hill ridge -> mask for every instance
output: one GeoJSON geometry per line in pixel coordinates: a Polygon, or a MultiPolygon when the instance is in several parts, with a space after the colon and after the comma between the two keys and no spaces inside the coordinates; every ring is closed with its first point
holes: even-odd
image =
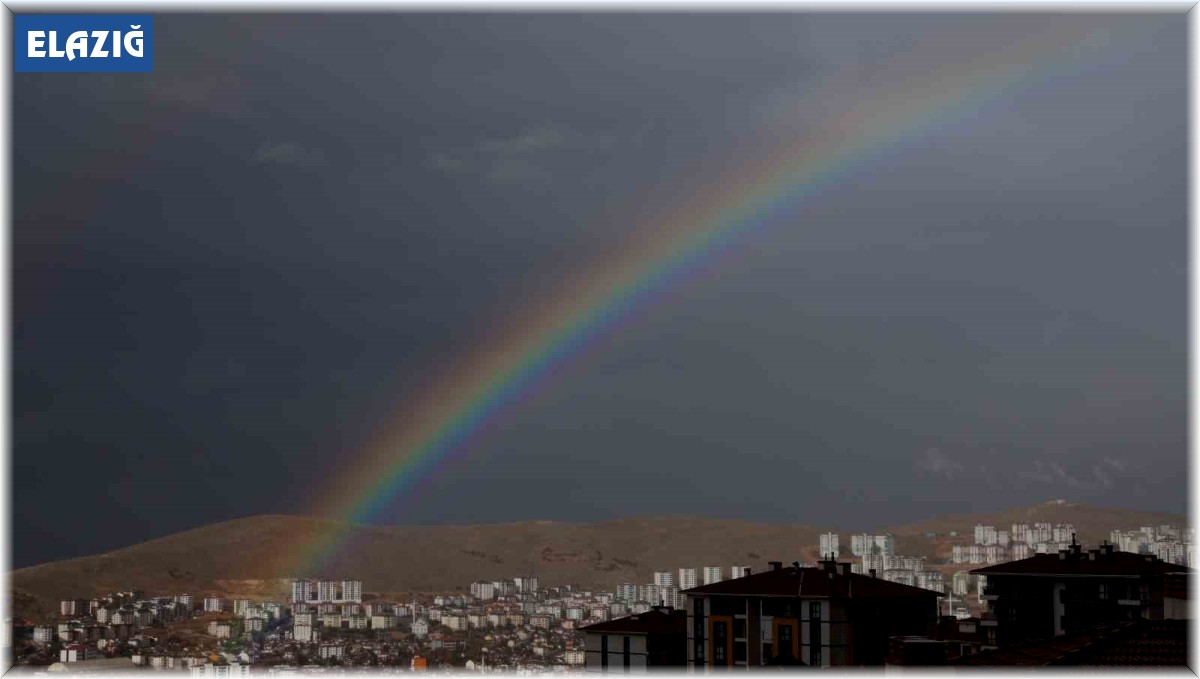
{"type": "MultiPolygon", "coordinates": [[[[9,573],[16,616],[36,619],[52,616],[60,599],[95,596],[135,588],[157,596],[181,593],[287,599],[289,580],[296,577],[354,578],[364,582],[364,591],[389,596],[416,591],[462,591],[471,582],[534,574],[546,585],[573,584],[587,588],[612,588],[622,582],[647,583],[655,570],[718,564],[726,573],[735,564],[761,570],[768,560],[817,560],[817,535],[837,527],[802,523],[772,523],[690,514],[618,517],[596,522],[527,521],[457,525],[413,526],[365,525],[306,515],[258,514],[208,524],[90,556],[77,557],[20,568],[9,573]],[[329,537],[330,531],[345,531],[345,545],[320,571],[295,561],[296,548],[315,539],[329,537]]],[[[948,554],[951,544],[969,541],[975,521],[1004,526],[1014,521],[1069,521],[1077,526],[1081,542],[1098,543],[1114,528],[1128,529],[1155,523],[1188,524],[1185,515],[1097,507],[1076,503],[1049,503],[990,513],[953,514],[876,530],[895,534],[898,553],[937,558],[948,554]],[[924,537],[930,531],[939,534],[935,540],[924,537]]],[[[843,550],[850,542],[843,532],[843,550]]]]}

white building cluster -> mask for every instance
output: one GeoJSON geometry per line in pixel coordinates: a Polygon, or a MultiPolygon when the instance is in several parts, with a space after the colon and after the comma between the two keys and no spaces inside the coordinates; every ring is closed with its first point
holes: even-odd
{"type": "Polygon", "coordinates": [[[864,534],[851,535],[851,552],[853,556],[882,555],[891,555],[895,553],[894,537],[890,534],[864,534]]]}
{"type": "Polygon", "coordinates": [[[617,616],[648,611],[655,606],[667,606],[678,608],[683,607],[685,598],[683,591],[699,586],[747,576],[751,574],[751,568],[747,566],[735,565],[730,567],[726,578],[723,570],[720,566],[686,567],[680,568],[676,571],[654,571],[652,582],[641,585],[630,583],[619,584],[612,596],[613,602],[611,608],[617,616]],[[674,576],[678,573],[678,579],[674,576]]]}
{"type": "Polygon", "coordinates": [[[1110,541],[1118,551],[1154,555],[1166,562],[1189,567],[1200,565],[1200,560],[1194,540],[1194,530],[1190,528],[1180,529],[1174,526],[1165,524],[1156,526],[1144,526],[1135,531],[1113,530],[1110,534],[1110,541]]]}
{"type": "Polygon", "coordinates": [[[1075,534],[1075,527],[1070,523],[1057,524],[1039,522],[1012,524],[1009,531],[988,525],[976,525],[974,529],[974,544],[952,546],[951,564],[992,564],[1023,559],[1038,553],[1052,553],[1068,548],[1075,534]]]}
{"type": "Polygon", "coordinates": [[[317,581],[315,588],[313,581],[303,580],[298,580],[292,582],[292,603],[327,603],[362,602],[362,582],[357,580],[331,581],[317,581]]]}

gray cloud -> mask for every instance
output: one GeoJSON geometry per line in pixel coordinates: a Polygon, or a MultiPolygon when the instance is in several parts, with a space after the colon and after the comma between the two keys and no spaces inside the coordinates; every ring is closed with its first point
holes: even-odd
{"type": "MultiPolygon", "coordinates": [[[[615,14],[162,15],[154,74],[17,74],[13,82],[13,564],[86,553],[231,517],[227,504],[178,501],[177,484],[198,456],[239,502],[236,513],[307,512],[338,475],[453,367],[487,350],[504,327],[562,289],[564,282],[665,228],[675,236],[716,217],[733,238],[679,270],[663,259],[649,269],[669,275],[668,290],[611,291],[634,308],[492,419],[491,426],[383,507],[379,521],[440,522],[546,518],[589,520],[633,513],[691,513],[862,527],[1064,498],[1106,504],[1128,487],[1127,506],[1180,512],[1187,502],[1187,29],[1175,16],[1145,14],[615,14]],[[866,120],[887,122],[834,163],[808,153],[866,120]],[[795,169],[818,181],[788,183],[795,169]]],[[[645,272],[617,269],[624,284],[645,272]]]]}
{"type": "Polygon", "coordinates": [[[305,147],[295,142],[263,142],[254,152],[252,159],[255,163],[284,165],[311,169],[326,166],[326,160],[323,152],[319,149],[305,147]]]}

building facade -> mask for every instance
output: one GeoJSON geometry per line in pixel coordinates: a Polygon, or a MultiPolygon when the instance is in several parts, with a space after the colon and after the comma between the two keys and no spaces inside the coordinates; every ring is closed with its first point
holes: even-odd
{"type": "Polygon", "coordinates": [[[855,666],[883,665],[889,636],[928,634],[937,620],[937,593],[850,572],[850,564],[825,561],[815,568],[783,568],[781,562],[772,562],[768,571],[733,580],[687,590],[687,654],[689,668],[695,672],[714,669],[749,669],[768,665],[855,666]]]}

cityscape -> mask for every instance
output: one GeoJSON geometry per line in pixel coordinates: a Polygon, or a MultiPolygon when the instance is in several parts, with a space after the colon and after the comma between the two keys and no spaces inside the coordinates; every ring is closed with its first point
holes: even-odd
{"type": "MultiPolygon", "coordinates": [[[[1057,644],[1104,624],[1134,628],[1139,642],[1127,640],[1125,630],[1113,645],[1153,642],[1166,649],[1156,662],[1186,659],[1185,625],[1191,616],[1187,581],[1195,552],[1192,528],[1164,525],[1112,530],[1111,539],[1086,551],[1076,540],[1074,525],[1032,521],[1007,526],[975,525],[970,545],[954,544],[949,560],[897,555],[892,534],[820,534],[815,548],[822,558],[813,562],[688,566],[662,563],[649,583],[622,582],[610,591],[585,590],[569,583],[542,583],[536,574],[463,583],[458,592],[414,593],[408,601],[384,601],[371,594],[371,584],[356,580],[294,580],[287,600],[276,601],[206,594],[126,591],[93,598],[63,598],[53,619],[5,621],[4,646],[18,670],[84,673],[117,670],[187,671],[192,676],[292,676],[367,668],[383,672],[435,671],[572,675],[725,665],[862,666],[1022,664],[1020,650],[1041,638],[1034,622],[1012,615],[1010,606],[1036,606],[1023,596],[1009,599],[1006,590],[1026,565],[1044,558],[1098,583],[1054,620],[1057,644]],[[905,605],[888,609],[886,630],[862,628],[847,642],[830,615],[852,630],[866,622],[863,606],[894,607],[897,600],[905,605]],[[796,612],[774,599],[779,579],[797,582],[796,612]],[[810,595],[802,582],[805,575],[821,589],[810,595]],[[1089,620],[1082,624],[1073,609],[1087,606],[1089,620]],[[748,633],[763,641],[760,647],[747,647],[748,633]],[[730,609],[725,593],[745,599],[730,609]],[[822,632],[812,619],[835,627],[822,632]],[[752,602],[757,614],[742,613],[752,602]]],[[[1080,664],[1078,656],[1063,652],[1060,665],[1080,664]]],[[[1054,579],[1043,565],[1031,579],[1054,579]]],[[[1078,593],[1079,580],[1059,579],[1078,593]]]]}

